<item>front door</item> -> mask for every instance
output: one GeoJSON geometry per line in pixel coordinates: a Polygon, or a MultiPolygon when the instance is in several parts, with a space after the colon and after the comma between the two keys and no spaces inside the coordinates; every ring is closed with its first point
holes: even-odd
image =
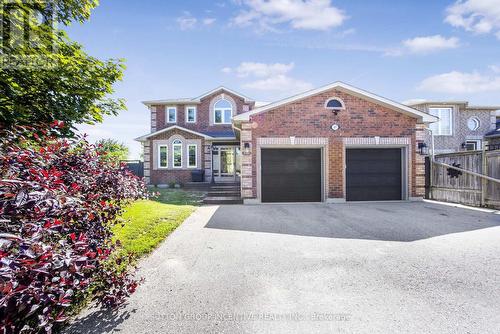
{"type": "Polygon", "coordinates": [[[233,146],[215,146],[212,153],[213,161],[213,169],[214,177],[216,182],[234,182],[238,180],[240,171],[240,164],[241,166],[239,147],[233,146]]]}

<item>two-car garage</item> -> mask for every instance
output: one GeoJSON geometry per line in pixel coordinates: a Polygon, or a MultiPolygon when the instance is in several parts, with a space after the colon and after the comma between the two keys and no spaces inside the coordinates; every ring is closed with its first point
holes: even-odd
{"type": "MultiPolygon", "coordinates": [[[[326,182],[323,152],[321,148],[261,148],[261,202],[322,202],[326,182]]],[[[404,148],[346,148],[345,153],[345,195],[347,201],[365,201],[400,200],[404,198],[404,148]]]]}

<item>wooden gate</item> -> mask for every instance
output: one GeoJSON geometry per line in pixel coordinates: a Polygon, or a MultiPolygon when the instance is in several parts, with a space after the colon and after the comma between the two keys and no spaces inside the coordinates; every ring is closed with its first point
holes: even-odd
{"type": "Polygon", "coordinates": [[[500,208],[500,184],[490,178],[500,180],[500,150],[494,151],[468,151],[436,155],[433,163],[426,164],[427,184],[428,185],[427,198],[441,201],[465,204],[475,206],[484,206],[500,208]],[[449,167],[454,166],[458,167],[457,170],[449,167]],[[457,173],[449,172],[454,169],[457,173]],[[456,174],[454,178],[449,174],[456,174]],[[488,178],[481,177],[481,175],[487,176],[488,178]]]}

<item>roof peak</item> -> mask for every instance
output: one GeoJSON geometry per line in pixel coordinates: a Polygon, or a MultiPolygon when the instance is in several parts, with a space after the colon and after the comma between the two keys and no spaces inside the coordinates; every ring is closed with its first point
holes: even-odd
{"type": "Polygon", "coordinates": [[[143,101],[141,102],[147,106],[150,106],[156,104],[196,104],[200,103],[201,99],[202,99],[217,92],[222,90],[231,94],[242,98],[246,102],[254,102],[256,101],[236,91],[221,85],[216,88],[209,91],[199,96],[192,98],[177,98],[167,99],[153,100],[143,101]]]}

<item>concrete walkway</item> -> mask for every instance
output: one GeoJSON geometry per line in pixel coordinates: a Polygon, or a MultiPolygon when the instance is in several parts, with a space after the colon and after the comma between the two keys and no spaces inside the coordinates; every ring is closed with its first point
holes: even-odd
{"type": "Polygon", "coordinates": [[[500,333],[500,215],[426,203],[367,203],[359,204],[325,205],[320,204],[201,207],[150,256],[141,263],[140,275],[146,279],[126,307],[114,312],[93,309],[84,311],[67,333],[120,333],[127,334],[150,333],[445,333],[500,333]]]}

